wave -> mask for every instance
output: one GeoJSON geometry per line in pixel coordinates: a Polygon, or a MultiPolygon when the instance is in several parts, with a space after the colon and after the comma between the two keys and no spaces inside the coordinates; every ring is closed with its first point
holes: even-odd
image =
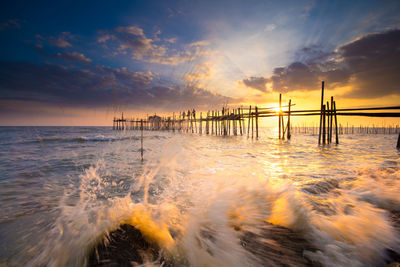
{"type": "Polygon", "coordinates": [[[96,265],[97,261],[110,260],[110,255],[100,254],[110,248],[116,251],[115,256],[153,265],[170,266],[167,259],[172,259],[174,266],[257,266],[266,265],[311,266],[382,266],[399,257],[400,238],[397,227],[389,216],[389,211],[398,212],[399,202],[398,192],[400,172],[398,168],[361,169],[353,179],[340,179],[334,178],[306,184],[300,188],[284,180],[268,179],[261,168],[238,168],[225,162],[207,161],[210,166],[198,159],[201,153],[193,153],[193,147],[176,138],[177,143],[169,142],[159,157],[148,161],[138,176],[132,176],[129,192],[126,196],[109,198],[104,196],[118,187],[108,180],[109,172],[107,164],[89,168],[80,177],[79,188],[70,187],[70,191],[59,204],[60,214],[41,247],[42,253],[32,262],[31,266],[46,265],[73,266],[96,265]],[[125,244],[115,246],[115,239],[128,240],[126,245],[134,246],[139,255],[124,255],[125,244]],[[68,198],[76,194],[80,197],[75,205],[70,205],[68,198]]]}
{"type": "Polygon", "coordinates": [[[121,137],[109,136],[105,136],[99,135],[101,136],[89,137],[58,137],[44,138],[40,138],[35,142],[110,142],[114,141],[131,140],[140,140],[140,137],[136,136],[125,136],[121,137]]]}
{"type": "MultiPolygon", "coordinates": [[[[140,136],[108,136],[98,135],[100,136],[88,137],[83,136],[77,137],[53,137],[39,138],[33,142],[37,143],[38,142],[112,142],[116,141],[133,140],[140,140],[140,136]]],[[[153,135],[148,137],[144,137],[145,139],[149,138],[150,139],[165,139],[168,137],[164,136],[157,135],[153,135]]]]}

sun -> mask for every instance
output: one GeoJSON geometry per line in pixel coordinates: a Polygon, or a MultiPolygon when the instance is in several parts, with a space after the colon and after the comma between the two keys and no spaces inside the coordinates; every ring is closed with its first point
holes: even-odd
{"type": "Polygon", "coordinates": [[[279,107],[275,107],[273,110],[277,113],[281,113],[282,111],[283,110],[279,107]]]}

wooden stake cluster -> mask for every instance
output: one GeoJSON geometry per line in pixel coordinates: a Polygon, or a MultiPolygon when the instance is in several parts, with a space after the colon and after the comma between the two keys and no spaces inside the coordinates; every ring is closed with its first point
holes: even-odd
{"type": "Polygon", "coordinates": [[[291,105],[292,107],[291,99],[289,99],[289,102],[287,107],[288,109],[287,111],[283,111],[282,108],[282,96],[280,93],[279,97],[279,101],[278,120],[279,125],[278,127],[279,135],[279,139],[285,139],[285,134],[286,136],[286,137],[289,141],[291,138],[291,122],[290,118],[291,114],[291,105]],[[285,126],[284,119],[284,115],[288,116],[287,117],[287,122],[285,126]]]}
{"type": "Polygon", "coordinates": [[[251,105],[247,114],[242,107],[233,109],[223,107],[221,111],[215,110],[208,111],[204,118],[202,111],[198,118],[195,110],[184,112],[180,112],[178,117],[175,116],[175,112],[172,117],[162,117],[155,115],[151,116],[147,116],[147,119],[125,119],[122,113],[121,118],[114,118],[113,123],[113,130],[141,130],[142,128],[145,130],[165,130],[178,131],[188,133],[195,133],[227,136],[230,135],[242,135],[246,133],[245,127],[245,118],[251,120],[252,130],[252,137],[256,136],[257,139],[259,135],[259,122],[258,118],[260,113],[258,107],[256,107],[254,112],[252,112],[251,105]]]}
{"type": "MultiPolygon", "coordinates": [[[[375,125],[370,126],[360,125],[348,125],[350,124],[344,125],[338,123],[337,132],[338,130],[338,135],[357,134],[385,134],[390,135],[394,134],[398,135],[400,133],[400,129],[399,125],[381,125],[383,126],[375,125]]],[[[294,125],[290,128],[293,133],[304,134],[318,135],[319,127],[314,123],[309,124],[305,123],[294,125]]]]}
{"type": "Polygon", "coordinates": [[[332,95],[329,104],[329,100],[324,105],[324,81],[322,81],[321,98],[320,124],[319,131],[319,144],[321,144],[321,135],[322,137],[322,144],[332,143],[333,129],[333,121],[335,124],[335,132],[336,136],[335,143],[337,144],[339,143],[339,139],[337,119],[336,104],[332,95]]]}
{"type": "MultiPolygon", "coordinates": [[[[327,144],[332,143],[335,134],[335,143],[339,144],[339,134],[343,134],[343,131],[349,131],[349,127],[338,126],[338,121],[337,116],[357,116],[380,117],[400,117],[400,112],[370,112],[376,110],[400,110],[400,106],[382,107],[356,108],[337,109],[336,102],[332,96],[328,102],[324,103],[324,91],[325,83],[322,81],[321,98],[321,104],[320,109],[314,110],[291,110],[294,105],[290,99],[287,106],[282,106],[282,94],[279,95],[279,111],[272,107],[268,108],[262,108],[250,106],[247,110],[242,107],[236,108],[223,107],[221,110],[210,110],[203,116],[202,112],[198,117],[195,109],[191,110],[179,112],[179,115],[166,116],[162,117],[155,114],[144,119],[134,118],[129,119],[125,118],[123,112],[120,118],[113,117],[113,130],[163,130],[212,135],[228,136],[229,135],[246,135],[246,120],[247,122],[247,138],[259,138],[259,119],[269,117],[278,117],[278,121],[279,139],[290,139],[293,133],[292,129],[291,120],[291,116],[320,116],[319,130],[318,135],[318,143],[327,144]],[[288,117],[286,123],[284,117],[288,117]],[[287,111],[282,109],[287,107],[287,111]]],[[[386,132],[386,128],[362,128],[360,127],[359,132],[375,133],[386,132]]],[[[306,131],[314,134],[319,128],[313,127],[295,127],[294,132],[299,133],[306,131]]],[[[397,128],[389,129],[389,133],[397,132],[397,128]]],[[[356,132],[354,125],[350,132],[356,132]]]]}

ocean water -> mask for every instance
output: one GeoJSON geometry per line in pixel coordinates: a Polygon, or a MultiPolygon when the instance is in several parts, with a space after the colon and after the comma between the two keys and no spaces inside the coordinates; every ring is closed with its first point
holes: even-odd
{"type": "Polygon", "coordinates": [[[342,135],[338,145],[317,146],[318,136],[306,134],[295,134],[290,141],[277,140],[275,129],[262,129],[258,141],[239,136],[226,137],[153,131],[144,131],[144,162],[140,158],[140,131],[114,131],[109,127],[0,127],[0,266],[86,266],[95,246],[123,224],[130,224],[140,231],[144,238],[157,245],[160,257],[156,259],[143,257],[145,266],[173,265],[198,266],[384,266],[400,254],[400,153],[395,147],[398,135],[342,135]]]}

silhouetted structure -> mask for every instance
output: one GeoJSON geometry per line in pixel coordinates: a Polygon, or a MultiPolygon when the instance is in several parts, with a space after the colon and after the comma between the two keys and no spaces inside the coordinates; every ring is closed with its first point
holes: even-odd
{"type": "MultiPolygon", "coordinates": [[[[259,137],[259,119],[269,117],[278,117],[279,131],[279,139],[290,139],[292,134],[301,131],[297,129],[292,130],[291,120],[291,116],[320,116],[320,121],[318,135],[318,143],[327,144],[331,143],[335,134],[335,143],[339,144],[339,134],[348,133],[348,129],[338,124],[337,116],[358,116],[381,117],[400,117],[400,112],[375,112],[379,110],[389,110],[396,111],[400,110],[400,106],[361,108],[357,108],[337,109],[336,102],[333,96],[324,105],[324,95],[325,83],[322,81],[321,96],[321,108],[317,110],[291,110],[294,105],[290,99],[287,106],[282,106],[282,94],[279,95],[279,110],[273,107],[265,108],[254,107],[250,106],[246,109],[242,107],[232,108],[225,106],[219,111],[215,110],[207,111],[204,117],[202,111],[197,118],[195,109],[181,112],[176,117],[174,112],[172,116],[164,117],[155,115],[149,116],[145,119],[125,119],[122,112],[121,118],[114,118],[113,123],[113,129],[118,130],[140,130],[143,123],[143,130],[170,130],[175,131],[226,136],[231,135],[246,135],[246,127],[245,123],[247,119],[247,138],[259,137]]],[[[380,130],[375,128],[369,132],[367,128],[367,133],[380,132],[380,130]]],[[[311,133],[315,134],[315,128],[313,128],[311,133]]]]}

